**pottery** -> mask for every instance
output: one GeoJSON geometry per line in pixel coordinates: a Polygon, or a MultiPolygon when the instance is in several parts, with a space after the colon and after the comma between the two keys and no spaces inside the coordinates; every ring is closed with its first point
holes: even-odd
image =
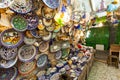
{"type": "Polygon", "coordinates": [[[35,29],[30,31],[30,32],[32,35],[33,36],[36,38],[41,38],[42,36],[43,34],[44,36],[44,30],[40,30],[37,28],[35,29]]]}
{"type": "Polygon", "coordinates": [[[0,8],[6,8],[10,6],[14,1],[15,0],[1,0],[0,3],[0,8]]]}
{"type": "Polygon", "coordinates": [[[46,30],[50,32],[54,31],[55,26],[54,22],[51,26],[47,26],[46,29],[46,30]]]}
{"type": "Polygon", "coordinates": [[[60,50],[61,48],[61,44],[56,42],[51,45],[50,46],[50,52],[56,52],[60,50]]]}
{"type": "Polygon", "coordinates": [[[53,20],[52,19],[48,19],[44,18],[42,20],[43,25],[49,27],[47,26],[51,26],[53,24],[53,20]]]}
{"type": "Polygon", "coordinates": [[[70,48],[70,42],[68,41],[64,42],[62,42],[62,49],[69,48],[70,48]]]}
{"type": "Polygon", "coordinates": [[[50,31],[49,34],[42,37],[43,40],[46,41],[50,40],[52,36],[52,33],[50,31]]]}
{"type": "Polygon", "coordinates": [[[0,50],[0,54],[3,59],[7,60],[11,60],[15,58],[17,54],[17,48],[10,48],[2,47],[0,50]]]}
{"type": "Polygon", "coordinates": [[[59,60],[62,56],[62,51],[61,50],[56,52],[55,53],[55,59],[59,60]]]}
{"type": "Polygon", "coordinates": [[[17,15],[13,17],[11,21],[11,24],[13,28],[17,31],[23,31],[27,30],[28,24],[27,20],[21,16],[19,15],[17,15]]]}
{"type": "Polygon", "coordinates": [[[34,70],[36,66],[36,62],[34,61],[30,61],[32,62],[19,62],[18,69],[19,73],[22,75],[26,75],[30,73],[34,70]]]}
{"type": "Polygon", "coordinates": [[[28,28],[26,29],[31,30],[32,30],[36,28],[37,28],[37,27],[39,23],[39,18],[36,14],[31,12],[32,13],[25,14],[27,15],[21,15],[27,20],[28,24],[28,28]]]}
{"type": "Polygon", "coordinates": [[[40,54],[39,58],[37,60],[37,66],[38,68],[42,68],[45,67],[46,63],[47,65],[48,60],[48,56],[47,55],[42,53],[43,54],[40,54]]]}
{"type": "Polygon", "coordinates": [[[8,60],[0,59],[0,67],[4,68],[8,68],[13,67],[16,63],[18,59],[18,57],[15,58],[11,60],[8,60]]]}
{"type": "Polygon", "coordinates": [[[14,11],[15,12],[22,14],[25,14],[31,11],[32,7],[32,0],[14,0],[13,4],[10,6],[10,9],[14,11]]]}
{"type": "Polygon", "coordinates": [[[40,52],[44,52],[48,50],[49,48],[49,42],[47,42],[43,41],[39,43],[39,50],[40,52]]]}
{"type": "Polygon", "coordinates": [[[60,74],[61,73],[57,73],[53,74],[50,78],[50,80],[59,80],[60,76],[59,78],[60,74]]]}
{"type": "Polygon", "coordinates": [[[14,30],[15,29],[8,29],[4,31],[1,33],[1,38],[0,38],[1,40],[1,44],[5,47],[10,48],[14,48],[19,46],[23,41],[23,34],[14,30]]]}
{"type": "Polygon", "coordinates": [[[31,45],[35,43],[37,41],[35,40],[37,39],[33,38],[24,37],[24,43],[28,45],[31,45]]]}
{"type": "Polygon", "coordinates": [[[58,8],[60,4],[60,0],[42,0],[48,7],[53,9],[58,8]]]}
{"type": "Polygon", "coordinates": [[[70,50],[69,48],[65,48],[67,49],[62,49],[62,58],[64,58],[68,57],[70,50]]]}
{"type": "Polygon", "coordinates": [[[5,69],[0,69],[1,73],[0,71],[0,80],[15,80],[17,75],[17,68],[15,67],[11,67],[13,68],[5,69]]]}
{"type": "Polygon", "coordinates": [[[20,60],[20,61],[25,62],[27,62],[33,60],[36,54],[36,48],[32,45],[24,45],[19,49],[18,54],[18,56],[20,60]]]}

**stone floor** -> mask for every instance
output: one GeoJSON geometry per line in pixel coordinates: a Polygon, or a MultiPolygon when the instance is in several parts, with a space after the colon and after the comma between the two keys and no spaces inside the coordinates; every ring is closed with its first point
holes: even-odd
{"type": "Polygon", "coordinates": [[[89,75],[88,80],[120,80],[120,69],[116,69],[116,68],[111,66],[107,66],[107,64],[101,62],[95,61],[89,75]]]}

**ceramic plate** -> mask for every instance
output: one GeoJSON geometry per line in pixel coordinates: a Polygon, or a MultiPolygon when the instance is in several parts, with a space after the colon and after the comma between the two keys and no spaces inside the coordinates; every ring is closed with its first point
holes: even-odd
{"type": "Polygon", "coordinates": [[[24,43],[28,45],[31,45],[35,43],[37,41],[35,40],[37,39],[33,38],[24,37],[24,43]]]}
{"type": "Polygon", "coordinates": [[[10,9],[18,13],[24,14],[30,12],[32,8],[32,0],[14,0],[13,4],[10,6],[10,9]]]}
{"type": "Polygon", "coordinates": [[[37,28],[38,24],[39,24],[39,20],[38,16],[34,13],[30,12],[32,13],[29,13],[25,15],[22,16],[28,21],[28,30],[32,30],[36,28],[37,28]]]}
{"type": "Polygon", "coordinates": [[[42,0],[47,6],[53,9],[58,8],[60,4],[60,0],[42,0]]]}
{"type": "Polygon", "coordinates": [[[48,56],[45,54],[41,54],[38,59],[37,62],[37,67],[41,68],[45,66],[47,64],[48,60],[48,56]]]}
{"type": "Polygon", "coordinates": [[[2,45],[8,48],[12,48],[17,47],[23,42],[23,34],[14,30],[15,29],[8,29],[6,30],[1,33],[1,41],[2,45]]]}
{"type": "Polygon", "coordinates": [[[17,15],[13,17],[11,23],[13,28],[17,31],[25,31],[27,29],[28,25],[28,23],[26,19],[19,15],[20,16],[17,15]]]}
{"type": "Polygon", "coordinates": [[[49,19],[43,18],[42,22],[44,26],[51,26],[53,24],[53,20],[51,19],[49,19]]]}
{"type": "Polygon", "coordinates": [[[52,43],[54,44],[50,45],[50,52],[56,52],[60,50],[61,48],[61,44],[59,43],[52,43]]]}
{"type": "Polygon", "coordinates": [[[70,48],[70,44],[67,40],[66,42],[62,42],[62,49],[69,48],[70,48]]]}
{"type": "Polygon", "coordinates": [[[33,60],[36,54],[36,48],[34,46],[30,45],[24,45],[19,49],[18,54],[18,56],[21,61],[26,62],[33,60]]]}
{"type": "Polygon", "coordinates": [[[10,48],[2,47],[0,50],[0,54],[2,58],[6,60],[10,60],[15,58],[17,54],[17,48],[10,48]]]}
{"type": "Polygon", "coordinates": [[[20,62],[18,68],[19,73],[23,75],[29,74],[30,73],[35,69],[36,65],[35,61],[30,61],[32,62],[20,62]]]}
{"type": "Polygon", "coordinates": [[[0,8],[6,8],[10,6],[14,1],[15,0],[0,0],[0,8]]]}
{"type": "Polygon", "coordinates": [[[18,59],[18,57],[15,58],[11,60],[7,60],[1,59],[0,62],[0,66],[3,68],[9,68],[15,65],[18,59]]]}
{"type": "Polygon", "coordinates": [[[6,69],[0,69],[0,80],[15,80],[15,79],[17,75],[17,68],[13,67],[12,68],[6,69]]]}
{"type": "Polygon", "coordinates": [[[43,42],[40,42],[39,46],[39,50],[40,52],[44,52],[48,50],[49,48],[49,42],[41,41],[43,42]]]}
{"type": "Polygon", "coordinates": [[[47,7],[42,7],[42,16],[47,19],[52,19],[53,17],[54,19],[55,13],[54,9],[51,9],[47,7]]]}
{"type": "Polygon", "coordinates": [[[59,60],[62,56],[62,51],[60,50],[61,51],[57,51],[55,54],[55,59],[59,60]]]}

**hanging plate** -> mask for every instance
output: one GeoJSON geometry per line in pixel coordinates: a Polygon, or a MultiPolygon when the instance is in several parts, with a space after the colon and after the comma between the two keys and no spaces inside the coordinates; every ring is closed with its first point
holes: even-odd
{"type": "Polygon", "coordinates": [[[13,68],[5,69],[0,69],[0,80],[15,80],[15,79],[17,75],[17,68],[15,67],[11,67],[13,68]]]}
{"type": "Polygon", "coordinates": [[[10,6],[14,1],[15,0],[0,0],[0,8],[6,8],[10,6]]]}
{"type": "Polygon", "coordinates": [[[8,68],[13,67],[16,63],[18,59],[18,57],[15,58],[11,60],[8,60],[0,59],[0,66],[3,68],[8,68]]]}
{"type": "Polygon", "coordinates": [[[53,9],[58,8],[60,4],[60,0],[42,0],[47,6],[53,9]]]}
{"type": "Polygon", "coordinates": [[[21,61],[26,62],[33,60],[36,54],[36,48],[34,46],[30,45],[24,45],[19,49],[18,54],[18,56],[21,61]]]}
{"type": "Polygon", "coordinates": [[[46,6],[42,7],[42,16],[47,19],[51,19],[54,18],[55,14],[55,11],[52,9],[48,7],[44,7],[46,6]]]}
{"type": "Polygon", "coordinates": [[[34,70],[36,66],[36,62],[34,61],[30,61],[32,62],[19,62],[18,69],[19,73],[23,75],[26,75],[30,73],[34,70]]]}
{"type": "Polygon", "coordinates": [[[37,27],[39,23],[39,18],[36,14],[31,12],[32,13],[29,13],[25,15],[22,16],[27,20],[28,24],[28,30],[32,30],[36,28],[37,28],[37,27]]]}
{"type": "Polygon", "coordinates": [[[2,58],[6,60],[10,60],[15,58],[17,54],[17,48],[10,48],[2,47],[0,50],[0,54],[2,58]]]}
{"type": "Polygon", "coordinates": [[[14,48],[19,46],[23,41],[23,37],[22,33],[18,32],[13,29],[8,29],[4,31],[1,33],[1,40],[0,40],[3,46],[7,47],[8,48],[14,48]]]}
{"type": "Polygon", "coordinates": [[[26,19],[19,15],[20,16],[17,15],[13,17],[11,23],[13,28],[17,31],[25,31],[27,29],[28,25],[28,23],[26,19]]]}
{"type": "Polygon", "coordinates": [[[44,52],[48,50],[49,48],[49,42],[41,41],[43,42],[40,42],[39,46],[39,50],[40,52],[44,52]]]}
{"type": "Polygon", "coordinates": [[[43,52],[39,57],[37,61],[37,67],[41,68],[45,66],[46,65],[48,61],[48,57],[47,54],[43,54],[43,52]]]}
{"type": "Polygon", "coordinates": [[[31,45],[35,43],[36,42],[36,38],[32,38],[24,37],[24,43],[28,45],[31,45]]]}
{"type": "Polygon", "coordinates": [[[32,0],[14,0],[13,4],[10,6],[10,9],[18,13],[23,14],[30,12],[32,8],[32,0]]]}
{"type": "Polygon", "coordinates": [[[44,19],[42,21],[44,26],[51,26],[53,24],[53,20],[51,19],[42,18],[44,19]]]}

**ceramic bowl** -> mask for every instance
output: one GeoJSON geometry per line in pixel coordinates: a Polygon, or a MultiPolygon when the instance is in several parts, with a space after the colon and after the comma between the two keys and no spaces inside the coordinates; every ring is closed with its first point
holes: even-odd
{"type": "Polygon", "coordinates": [[[0,80],[15,80],[17,76],[17,68],[15,67],[11,67],[13,68],[5,69],[0,69],[1,73],[0,71],[0,80]]]}
{"type": "Polygon", "coordinates": [[[45,41],[49,41],[51,39],[52,35],[52,33],[50,31],[49,34],[42,37],[43,40],[45,41]]]}
{"type": "Polygon", "coordinates": [[[62,49],[62,58],[64,58],[68,57],[70,50],[69,48],[65,48],[67,49],[62,49]]]}
{"type": "Polygon", "coordinates": [[[53,9],[58,8],[60,4],[60,0],[42,0],[48,7],[53,9]]]}
{"type": "Polygon", "coordinates": [[[70,42],[68,41],[64,42],[62,42],[62,49],[69,48],[70,48],[70,42]]]}
{"type": "Polygon", "coordinates": [[[1,39],[0,37],[1,41],[0,39],[2,45],[8,48],[14,48],[19,46],[23,41],[23,34],[14,30],[15,29],[8,29],[4,31],[1,33],[1,39]]]}
{"type": "Polygon", "coordinates": [[[51,45],[50,46],[50,52],[56,52],[60,50],[61,48],[61,44],[56,42],[51,45]]]}
{"type": "Polygon", "coordinates": [[[18,54],[18,56],[20,60],[21,61],[25,62],[32,61],[33,60],[35,56],[37,51],[35,47],[36,46],[30,45],[24,45],[19,49],[18,54]]]}
{"type": "Polygon", "coordinates": [[[42,68],[47,64],[48,60],[48,56],[47,55],[42,53],[42,55],[41,53],[37,61],[37,66],[38,68],[42,68]]]}
{"type": "Polygon", "coordinates": [[[28,21],[23,17],[19,15],[17,15],[13,17],[11,21],[11,24],[13,28],[17,31],[23,31],[27,30],[28,25],[28,21]]]}
{"type": "Polygon", "coordinates": [[[36,14],[31,12],[32,13],[27,13],[29,14],[22,15],[28,22],[28,28],[26,29],[31,30],[32,30],[36,28],[37,28],[37,27],[39,23],[39,18],[36,14]]]}
{"type": "Polygon", "coordinates": [[[36,38],[41,38],[42,36],[43,34],[44,36],[44,31],[42,29],[41,31],[37,28],[35,29],[30,31],[30,32],[32,35],[33,36],[36,38]]]}
{"type": "Polygon", "coordinates": [[[6,8],[10,6],[14,1],[15,0],[1,0],[0,3],[0,8],[6,8]]]}
{"type": "Polygon", "coordinates": [[[49,19],[43,18],[42,21],[43,25],[48,27],[52,25],[53,23],[53,19],[49,19]]]}
{"type": "Polygon", "coordinates": [[[62,51],[60,50],[61,51],[57,51],[55,54],[55,59],[59,60],[62,56],[62,51]]]}
{"type": "Polygon", "coordinates": [[[2,47],[0,50],[0,54],[3,59],[7,60],[11,60],[15,58],[17,54],[17,48],[10,48],[2,47]]]}
{"type": "Polygon", "coordinates": [[[37,39],[33,38],[24,37],[24,43],[28,45],[31,45],[35,43],[37,41],[35,40],[37,39]]]}
{"type": "Polygon", "coordinates": [[[55,26],[54,22],[51,26],[47,26],[46,29],[46,30],[50,32],[54,31],[55,26]]]}
{"type": "Polygon", "coordinates": [[[22,14],[25,14],[31,11],[32,7],[32,0],[14,0],[13,4],[10,6],[10,9],[14,11],[15,12],[22,14]]]}
{"type": "Polygon", "coordinates": [[[8,68],[13,67],[16,63],[18,59],[18,57],[15,58],[11,60],[8,60],[0,59],[0,66],[3,68],[8,68]]]}
{"type": "Polygon", "coordinates": [[[43,41],[39,43],[39,50],[40,52],[44,52],[48,50],[49,48],[49,42],[47,42],[43,41]]]}

